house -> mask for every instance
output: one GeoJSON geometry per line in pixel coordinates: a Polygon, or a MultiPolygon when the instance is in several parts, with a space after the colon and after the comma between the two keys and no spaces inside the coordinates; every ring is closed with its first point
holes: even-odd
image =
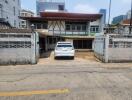
{"type": "Polygon", "coordinates": [[[20,18],[26,20],[28,24],[28,28],[30,28],[32,24],[33,26],[34,24],[34,29],[39,33],[40,39],[40,48],[44,50],[45,51],[52,49],[54,49],[55,45],[57,41],[69,41],[73,43],[75,48],[75,49],[79,50],[81,49],[92,50],[93,42],[94,39],[96,34],[99,34],[104,31],[103,30],[101,26],[102,26],[101,22],[102,18],[102,14],[84,14],[78,13],[60,12],[40,12],[40,16],[38,17],[22,17],[20,18]]]}
{"type": "MultiPolygon", "coordinates": [[[[34,13],[32,11],[28,10],[22,9],[20,13],[20,16],[25,17],[33,17],[34,15],[34,13]]],[[[21,23],[20,28],[27,28],[27,24],[25,20],[21,20],[21,23]]]]}
{"type": "Polygon", "coordinates": [[[124,35],[126,35],[130,34],[130,30],[129,32],[130,28],[130,19],[126,19],[128,20],[123,20],[120,24],[120,28],[121,32],[120,33],[124,35]]]}

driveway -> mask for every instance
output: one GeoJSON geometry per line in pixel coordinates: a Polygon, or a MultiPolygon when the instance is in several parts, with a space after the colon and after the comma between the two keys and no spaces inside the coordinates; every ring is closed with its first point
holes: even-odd
{"type": "Polygon", "coordinates": [[[40,65],[51,64],[49,65],[54,64],[52,65],[56,64],[60,64],[61,61],[61,64],[69,64],[67,63],[72,64],[76,64],[74,63],[78,64],[89,63],[89,64],[93,63],[96,64],[94,63],[98,64],[100,61],[94,57],[94,53],[92,52],[76,52],[75,55],[75,59],[73,60],[66,58],[64,58],[56,60],[54,58],[54,52],[52,51],[48,51],[50,52],[47,52],[43,54],[42,53],[41,59],[40,59],[38,64],[40,65]]]}

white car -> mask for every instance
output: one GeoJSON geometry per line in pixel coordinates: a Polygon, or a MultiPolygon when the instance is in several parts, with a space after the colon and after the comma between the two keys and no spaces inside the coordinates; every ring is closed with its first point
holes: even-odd
{"type": "Polygon", "coordinates": [[[74,47],[72,43],[70,42],[58,42],[55,48],[54,56],[56,60],[57,57],[69,57],[73,59],[74,59],[75,53],[74,47]]]}

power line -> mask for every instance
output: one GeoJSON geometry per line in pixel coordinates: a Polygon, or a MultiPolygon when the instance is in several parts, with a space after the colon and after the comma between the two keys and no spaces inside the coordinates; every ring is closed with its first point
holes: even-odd
{"type": "Polygon", "coordinates": [[[132,0],[131,1],[131,15],[130,22],[130,26],[129,29],[130,27],[129,32],[129,36],[131,34],[132,28],[132,0]]]}
{"type": "Polygon", "coordinates": [[[108,26],[110,24],[111,12],[111,0],[110,0],[109,5],[109,15],[108,22],[108,26]]]}

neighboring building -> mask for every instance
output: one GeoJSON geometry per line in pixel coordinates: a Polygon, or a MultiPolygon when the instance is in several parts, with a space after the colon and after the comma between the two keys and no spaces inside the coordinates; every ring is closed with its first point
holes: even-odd
{"type": "Polygon", "coordinates": [[[20,0],[0,0],[0,18],[4,18],[2,19],[6,22],[10,22],[8,23],[13,27],[19,27],[20,23],[20,20],[19,20],[21,5],[20,0]]]}
{"type": "Polygon", "coordinates": [[[118,24],[122,21],[126,19],[126,15],[119,15],[121,16],[117,16],[113,18],[112,24],[115,24],[113,25],[118,24]]]}
{"type": "MultiPolygon", "coordinates": [[[[21,10],[21,12],[20,16],[23,17],[33,17],[34,15],[35,14],[31,11],[27,10],[22,9],[24,10],[21,10]]],[[[25,20],[21,20],[21,28],[27,28],[27,24],[25,20]]]]}
{"type": "Polygon", "coordinates": [[[129,19],[131,18],[131,10],[129,10],[126,15],[128,20],[129,19]]]}
{"type": "Polygon", "coordinates": [[[37,3],[37,8],[36,6],[37,10],[37,14],[39,17],[40,13],[41,12],[47,12],[45,11],[50,12],[62,12],[66,11],[65,6],[65,0],[37,0],[36,5],[37,3]]]}
{"type": "Polygon", "coordinates": [[[99,13],[103,15],[100,21],[102,22],[100,22],[101,24],[101,28],[100,28],[102,31],[103,33],[104,28],[106,25],[106,12],[107,14],[106,9],[100,9],[99,13]]]}
{"type": "Polygon", "coordinates": [[[103,18],[102,22],[105,26],[106,22],[106,12],[107,14],[106,9],[100,9],[99,13],[102,14],[103,14],[102,20],[103,18]]]}
{"type": "Polygon", "coordinates": [[[120,30],[120,33],[124,35],[126,35],[130,34],[129,31],[130,33],[129,29],[130,31],[130,19],[126,19],[128,20],[123,20],[120,24],[120,28],[119,26],[120,30]]]}
{"type": "Polygon", "coordinates": [[[0,18],[0,29],[7,29],[11,28],[11,25],[2,18],[0,18]]]}
{"type": "Polygon", "coordinates": [[[32,24],[33,24],[36,26],[34,27],[39,34],[40,36],[40,48],[46,51],[52,49],[54,49],[55,45],[57,41],[69,41],[73,42],[75,49],[92,49],[94,39],[96,34],[100,34],[98,33],[102,32],[101,25],[102,27],[101,19],[102,21],[102,14],[85,14],[77,13],[59,12],[41,12],[40,15],[40,17],[22,17],[22,19],[27,20],[29,26],[28,27],[29,29],[32,24]]]}
{"type": "Polygon", "coordinates": [[[115,25],[109,25],[108,27],[108,25],[104,27],[104,34],[117,34],[117,30],[116,32],[117,29],[117,26],[115,25]]]}

